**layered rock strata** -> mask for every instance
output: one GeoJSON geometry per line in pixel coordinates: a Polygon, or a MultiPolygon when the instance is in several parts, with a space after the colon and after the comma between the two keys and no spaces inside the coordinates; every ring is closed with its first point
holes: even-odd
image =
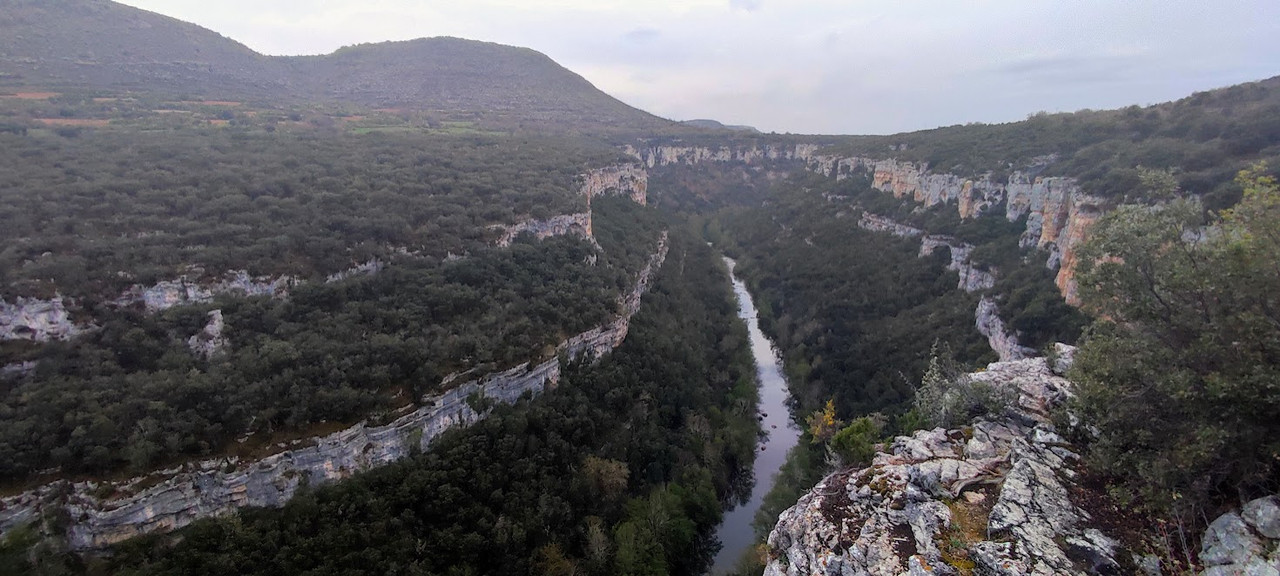
{"type": "MultiPolygon", "coordinates": [[[[1089,514],[1074,501],[1071,489],[1077,456],[1054,429],[1047,411],[1071,396],[1071,385],[1040,358],[990,364],[987,370],[968,377],[1017,392],[1018,400],[1003,415],[954,430],[934,429],[896,438],[867,468],[845,470],[827,477],[783,514],[768,538],[769,556],[766,575],[883,575],[960,574],[958,566],[984,575],[1029,575],[1118,574],[1121,550],[1118,542],[1095,527],[1089,514]]],[[[1070,347],[1063,347],[1063,357],[1070,358],[1070,347]]]]}
{"type": "Polygon", "coordinates": [[[1103,211],[1104,199],[1084,194],[1073,177],[1039,177],[1044,165],[1033,166],[1024,171],[1014,171],[1004,183],[987,177],[966,178],[951,174],[930,173],[927,164],[852,156],[846,157],[818,153],[822,147],[812,144],[761,144],[734,148],[682,146],[625,147],[625,151],[649,168],[678,164],[691,165],[706,162],[758,163],[764,161],[792,161],[801,163],[806,169],[842,180],[857,172],[869,173],[874,187],[900,198],[907,197],[925,206],[954,203],[961,218],[977,217],[1004,203],[1006,220],[1015,221],[1026,216],[1027,225],[1022,237],[1023,247],[1034,246],[1049,252],[1048,266],[1059,270],[1055,282],[1067,302],[1078,304],[1074,278],[1075,250],[1103,211]]]}
{"type": "Polygon", "coordinates": [[[66,531],[70,547],[80,550],[99,548],[142,534],[177,529],[203,517],[224,515],[246,506],[282,506],[302,486],[331,482],[403,458],[414,451],[427,448],[434,438],[450,428],[467,425],[487,415],[475,408],[491,402],[512,403],[528,394],[536,394],[557,383],[561,375],[560,355],[571,360],[586,357],[595,358],[617,347],[626,337],[631,317],[639,310],[641,299],[667,256],[667,234],[663,232],[656,250],[640,273],[633,287],[619,298],[619,314],[614,320],[566,340],[558,349],[558,355],[535,365],[528,363],[462,383],[438,395],[424,399],[419,408],[381,427],[363,423],[329,435],[295,443],[300,446],[257,461],[240,461],[233,458],[206,460],[122,482],[58,482],[0,501],[0,534],[49,514],[65,514],[70,520],[66,531]],[[100,494],[114,492],[115,497],[101,498],[100,494]]]}

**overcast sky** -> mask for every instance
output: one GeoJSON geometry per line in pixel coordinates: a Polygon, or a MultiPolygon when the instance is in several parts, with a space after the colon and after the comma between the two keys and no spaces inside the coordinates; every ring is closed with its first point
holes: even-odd
{"type": "Polygon", "coordinates": [[[325,54],[345,45],[433,36],[453,36],[535,48],[635,107],[672,119],[710,118],[776,132],[861,134],[905,131],[960,123],[1013,121],[1038,111],[1069,111],[1161,102],[1202,90],[1280,75],[1280,3],[1275,0],[991,0],[280,0],[123,0],[128,4],[202,25],[269,55],[325,54]]]}

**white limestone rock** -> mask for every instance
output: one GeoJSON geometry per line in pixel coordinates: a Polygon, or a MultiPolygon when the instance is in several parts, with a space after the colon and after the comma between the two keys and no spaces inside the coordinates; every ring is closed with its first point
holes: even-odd
{"type": "Polygon", "coordinates": [[[982,503],[988,498],[972,490],[980,485],[999,493],[989,516],[989,530],[1003,541],[985,540],[969,544],[968,551],[980,574],[1028,575],[1117,574],[1119,543],[1091,525],[1089,515],[1072,502],[1069,490],[1073,453],[1061,450],[1062,438],[1053,431],[1047,411],[1069,397],[1069,382],[1054,374],[1043,358],[993,364],[972,378],[1015,389],[1020,395],[1011,417],[977,422],[968,430],[927,430],[894,439],[887,450],[876,454],[870,467],[831,474],[783,514],[769,537],[770,557],[766,575],[958,574],[956,569],[946,564],[937,543],[953,521],[948,502],[982,503]]]}
{"type": "Polygon", "coordinates": [[[53,340],[67,340],[86,330],[87,327],[77,325],[72,320],[60,294],[49,300],[33,298],[17,297],[13,305],[0,298],[0,340],[30,340],[40,342],[47,342],[53,340]]]}

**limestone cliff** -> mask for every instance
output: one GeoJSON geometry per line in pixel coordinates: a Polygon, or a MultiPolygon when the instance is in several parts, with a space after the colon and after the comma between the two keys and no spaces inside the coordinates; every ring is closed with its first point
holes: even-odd
{"type": "Polygon", "coordinates": [[[1020,345],[1016,333],[1010,331],[999,315],[999,309],[997,304],[991,297],[983,295],[975,312],[975,325],[979,332],[987,337],[989,345],[997,354],[1001,361],[1019,360],[1037,355],[1036,350],[1020,345]]]}
{"type": "MultiPolygon", "coordinates": [[[[956,271],[959,277],[958,288],[970,293],[988,290],[995,285],[995,270],[979,270],[968,260],[975,247],[947,236],[927,235],[924,230],[899,223],[889,218],[865,212],[859,222],[859,226],[868,230],[887,233],[906,238],[921,238],[919,257],[931,256],[938,248],[946,247],[950,254],[949,270],[956,271]]],[[[1009,330],[999,316],[999,309],[994,299],[984,294],[975,311],[975,325],[979,332],[988,339],[988,343],[1001,361],[1019,360],[1036,355],[1035,350],[1023,346],[1018,342],[1017,334],[1009,330]]]]}
{"type": "Polygon", "coordinates": [[[628,196],[631,200],[641,205],[647,205],[648,172],[642,167],[632,164],[621,164],[592,170],[580,176],[581,184],[580,192],[588,199],[607,194],[620,194],[628,196]]]}
{"type": "Polygon", "coordinates": [[[518,235],[527,232],[539,239],[564,235],[578,235],[599,247],[595,240],[592,225],[591,199],[605,195],[623,195],[640,205],[647,204],[648,173],[643,167],[631,164],[620,164],[592,170],[579,176],[580,185],[579,192],[587,201],[588,211],[580,213],[559,215],[543,220],[529,219],[503,228],[503,233],[497,242],[498,246],[507,247],[518,235]]]}
{"type": "MultiPolygon", "coordinates": [[[[1038,176],[1045,166],[1039,165],[1013,172],[1004,183],[987,177],[966,178],[951,174],[929,172],[927,164],[864,157],[821,154],[819,144],[777,145],[762,144],[740,147],[657,146],[645,147],[626,146],[625,151],[648,167],[709,162],[759,163],[765,160],[800,162],[806,169],[839,179],[859,171],[869,173],[874,188],[913,200],[927,207],[954,202],[962,219],[983,215],[1004,202],[1006,218],[1012,222],[1026,216],[1027,226],[1022,238],[1023,247],[1033,246],[1050,252],[1049,267],[1059,269],[1055,284],[1069,303],[1078,304],[1074,278],[1075,250],[1102,211],[1103,199],[1083,193],[1074,178],[1038,176]]],[[[1053,158],[1043,158],[1042,163],[1052,162],[1053,158]]]]}
{"type": "Polygon", "coordinates": [[[185,275],[176,279],[161,281],[151,286],[135,285],[114,301],[116,305],[126,306],[141,302],[149,312],[156,312],[181,305],[205,303],[211,302],[216,295],[225,294],[236,294],[246,296],[259,296],[286,297],[289,289],[300,281],[290,276],[271,277],[267,276],[252,277],[245,270],[233,270],[225,273],[224,278],[214,283],[201,284],[185,275]]]}
{"type": "Polygon", "coordinates": [[[30,340],[40,342],[47,342],[51,340],[66,340],[84,331],[87,327],[78,325],[72,320],[64,303],[63,299],[60,295],[48,300],[18,297],[13,305],[0,298],[0,340],[30,340]]]}
{"type": "MultiPolygon", "coordinates": [[[[1002,415],[955,430],[934,429],[896,438],[874,457],[871,467],[840,471],[826,478],[782,515],[768,538],[769,556],[766,575],[959,574],[962,569],[980,574],[1019,575],[1118,574],[1125,559],[1118,541],[1098,528],[1073,491],[1077,455],[1050,423],[1047,411],[1071,396],[1071,384],[1051,368],[1045,358],[996,363],[968,377],[1017,392],[1018,401],[1002,415]]],[[[1061,347],[1062,358],[1070,358],[1070,347],[1061,347]]]]}
{"type": "Polygon", "coordinates": [[[592,216],[590,212],[561,215],[545,220],[528,220],[506,227],[502,235],[497,242],[497,246],[504,247],[509,246],[514,239],[521,234],[527,232],[532,234],[539,239],[564,235],[577,235],[594,243],[591,220],[592,216]]]}
{"type": "MultiPolygon", "coordinates": [[[[488,412],[476,412],[472,399],[483,397],[494,402],[513,403],[527,393],[536,394],[559,381],[561,368],[559,354],[536,365],[528,363],[473,379],[422,401],[420,407],[381,427],[363,423],[326,436],[295,442],[297,446],[256,462],[214,458],[120,482],[56,482],[0,501],[0,535],[47,514],[64,514],[69,518],[68,541],[74,550],[98,548],[146,533],[177,529],[199,518],[228,514],[243,506],[281,506],[302,486],[331,482],[398,459],[426,447],[445,430],[482,419],[488,412]]],[[[566,340],[557,351],[568,359],[596,358],[620,345],[628,332],[630,319],[638,311],[642,297],[667,256],[666,232],[630,290],[619,297],[619,314],[614,320],[566,340]]]]}

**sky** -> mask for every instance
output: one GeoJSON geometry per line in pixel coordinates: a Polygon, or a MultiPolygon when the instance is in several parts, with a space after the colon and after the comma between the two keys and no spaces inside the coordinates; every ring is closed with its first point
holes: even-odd
{"type": "Polygon", "coordinates": [[[534,48],[626,103],[673,120],[708,118],[769,131],[816,134],[883,134],[974,122],[1010,122],[1034,113],[1113,108],[1172,100],[1200,91],[1280,75],[1280,2],[1271,0],[499,0],[123,0],[127,4],[205,26],[267,55],[325,54],[347,45],[435,36],[452,36],[534,48]]]}

